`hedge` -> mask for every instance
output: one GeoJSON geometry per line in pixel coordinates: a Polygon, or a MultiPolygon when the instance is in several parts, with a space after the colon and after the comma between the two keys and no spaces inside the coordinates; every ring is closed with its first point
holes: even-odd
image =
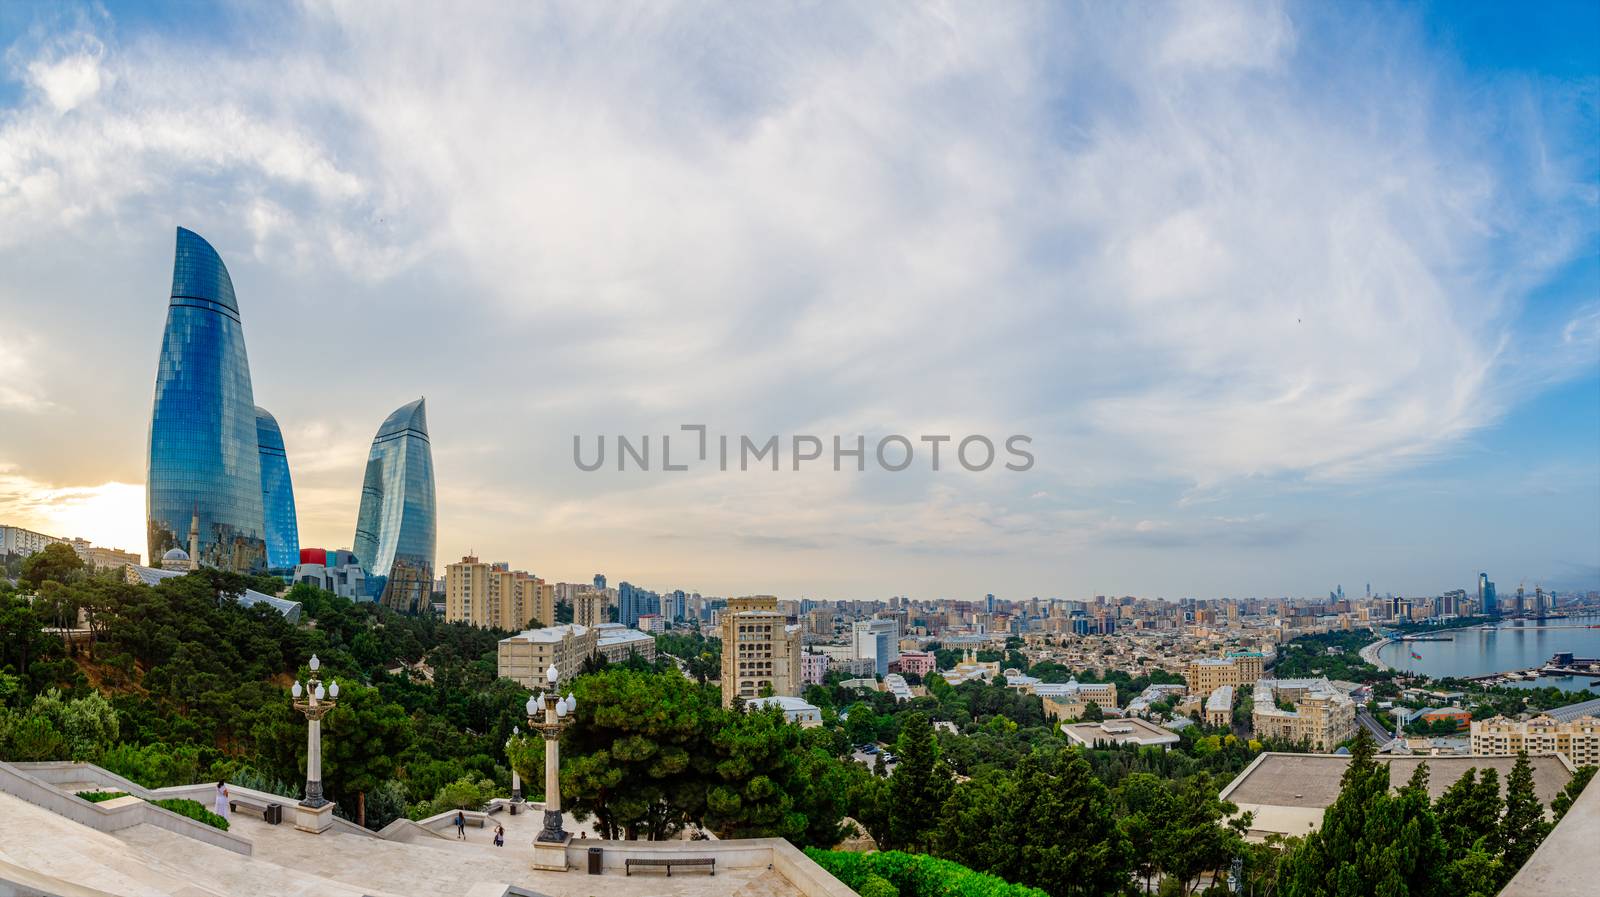
{"type": "Polygon", "coordinates": [[[1044,891],[1027,886],[1009,883],[995,876],[975,871],[958,863],[925,855],[892,851],[869,853],[840,852],[806,848],[805,853],[840,881],[866,897],[870,888],[874,894],[885,893],[876,881],[885,881],[898,892],[899,897],[1049,897],[1044,891]]]}
{"type": "Polygon", "coordinates": [[[87,801],[97,803],[111,800],[117,798],[127,796],[125,792],[113,791],[83,791],[76,792],[76,796],[87,801]]]}
{"type": "MultiPolygon", "coordinates": [[[[229,829],[229,822],[224,818],[207,809],[200,802],[188,799],[178,799],[174,798],[148,801],[152,804],[186,817],[225,831],[229,829]]],[[[76,792],[76,796],[90,802],[101,802],[125,796],[125,792],[85,791],[76,792]]]]}
{"type": "Polygon", "coordinates": [[[229,830],[229,822],[224,818],[205,808],[203,804],[189,799],[174,799],[155,799],[150,803],[186,817],[225,831],[229,830]]]}

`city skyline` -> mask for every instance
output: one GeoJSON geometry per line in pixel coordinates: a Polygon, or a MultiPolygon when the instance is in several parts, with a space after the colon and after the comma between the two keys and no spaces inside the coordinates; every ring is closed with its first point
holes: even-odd
{"type": "Polygon", "coordinates": [[[576,583],[600,570],[645,589],[828,598],[1322,595],[1342,582],[1408,595],[1474,588],[1478,571],[1513,589],[1600,589],[1600,254],[1596,252],[1596,72],[1582,35],[1513,24],[1492,7],[1448,21],[1436,9],[1174,7],[1170,16],[1060,8],[938,19],[909,10],[831,8],[742,19],[646,11],[626,27],[559,6],[536,20],[364,19],[355,11],[5,5],[0,21],[0,400],[0,522],[142,552],[150,364],[175,225],[213,240],[247,303],[255,402],[277,414],[291,467],[300,545],[350,549],[375,410],[428,395],[438,496],[436,568],[468,552],[576,583]],[[573,435],[675,436],[684,422],[750,435],[1030,434],[1032,471],[583,473],[571,461],[573,435]]]}

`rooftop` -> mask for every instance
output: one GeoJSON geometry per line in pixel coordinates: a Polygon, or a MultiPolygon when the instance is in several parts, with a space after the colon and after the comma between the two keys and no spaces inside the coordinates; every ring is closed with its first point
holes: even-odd
{"type": "Polygon", "coordinates": [[[1585,701],[1546,711],[1542,715],[1548,716],[1559,722],[1569,722],[1584,716],[1591,716],[1600,717],[1600,698],[1585,701]]]}
{"type": "Polygon", "coordinates": [[[1153,725],[1143,720],[1131,717],[1101,722],[1086,722],[1060,725],[1061,730],[1071,741],[1088,746],[1100,743],[1151,745],[1167,745],[1179,743],[1180,739],[1178,735],[1167,729],[1153,725]]]}
{"type": "MultiPolygon", "coordinates": [[[[1322,813],[1337,797],[1349,756],[1325,754],[1298,754],[1267,752],[1261,755],[1222,791],[1221,797],[1255,813],[1252,832],[1265,833],[1302,834],[1321,825],[1322,813]]],[[[1495,769],[1503,783],[1515,762],[1515,757],[1379,755],[1378,760],[1389,765],[1391,785],[1403,785],[1422,761],[1429,766],[1429,795],[1435,799],[1470,769],[1495,769]]],[[[1531,757],[1536,795],[1546,807],[1571,777],[1571,768],[1556,754],[1531,757]]]]}

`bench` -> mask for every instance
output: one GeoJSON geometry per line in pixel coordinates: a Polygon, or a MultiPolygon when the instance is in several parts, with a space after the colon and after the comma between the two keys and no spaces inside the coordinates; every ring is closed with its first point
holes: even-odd
{"type": "MultiPolygon", "coordinates": [[[[485,813],[478,811],[464,811],[463,816],[466,825],[481,828],[485,827],[487,817],[485,813]]],[[[451,815],[446,818],[446,823],[448,828],[454,828],[456,824],[455,816],[451,815]]]]}
{"type": "Polygon", "coordinates": [[[230,798],[229,803],[230,812],[238,812],[241,808],[259,814],[266,823],[275,825],[281,823],[282,805],[274,803],[270,804],[248,799],[236,798],[230,798]]]}
{"type": "Polygon", "coordinates": [[[645,867],[666,867],[667,877],[671,877],[673,866],[708,867],[711,875],[715,876],[715,858],[706,857],[700,858],[673,858],[669,859],[639,858],[626,858],[625,863],[625,876],[631,876],[632,868],[636,866],[645,867]]]}

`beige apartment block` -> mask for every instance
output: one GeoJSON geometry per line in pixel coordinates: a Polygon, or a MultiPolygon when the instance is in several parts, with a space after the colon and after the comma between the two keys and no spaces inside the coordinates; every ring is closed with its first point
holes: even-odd
{"type": "Polygon", "coordinates": [[[565,624],[526,631],[499,641],[497,649],[498,676],[512,679],[527,687],[542,690],[547,687],[546,672],[552,663],[556,666],[560,682],[566,682],[577,673],[585,659],[598,651],[598,637],[595,629],[575,624],[565,624]]]}
{"type": "Polygon", "coordinates": [[[1220,658],[1206,658],[1194,660],[1189,663],[1186,679],[1192,694],[1203,696],[1222,686],[1241,688],[1252,686],[1263,674],[1264,657],[1258,652],[1235,652],[1220,658]]]}
{"type": "Polygon", "coordinates": [[[511,571],[506,565],[486,563],[473,556],[466,556],[460,561],[446,566],[445,616],[446,622],[466,622],[476,626],[520,630],[532,623],[551,624],[555,618],[555,593],[553,585],[524,571],[511,571]]]}
{"type": "Polygon", "coordinates": [[[1473,721],[1470,726],[1471,754],[1478,756],[1504,756],[1526,751],[1530,754],[1560,754],[1576,767],[1600,764],[1600,717],[1582,716],[1564,723],[1544,714],[1526,721],[1515,721],[1499,715],[1483,721],[1473,721]]]}
{"type": "Polygon", "coordinates": [[[1207,699],[1204,708],[1204,721],[1206,725],[1217,727],[1226,727],[1231,725],[1235,690],[1233,686],[1224,685],[1214,690],[1207,699]]]}
{"type": "Polygon", "coordinates": [[[777,598],[771,596],[752,596],[730,599],[726,610],[719,620],[723,648],[721,658],[721,681],[724,706],[731,706],[736,696],[748,699],[759,697],[770,688],[770,695],[798,697],[802,688],[801,663],[802,631],[798,625],[788,625],[788,616],[779,610],[777,598]]]}
{"type": "Polygon", "coordinates": [[[1329,752],[1356,733],[1356,708],[1350,698],[1337,690],[1325,678],[1315,679],[1260,679],[1254,685],[1252,721],[1255,736],[1263,738],[1276,738],[1309,744],[1315,750],[1329,752]],[[1284,710],[1276,705],[1280,699],[1293,705],[1293,710],[1284,710]]]}
{"type": "Polygon", "coordinates": [[[67,540],[81,560],[94,572],[118,570],[127,565],[139,565],[142,557],[136,553],[92,545],[88,540],[80,538],[67,540]]]}
{"type": "Polygon", "coordinates": [[[573,604],[574,622],[584,626],[597,626],[609,622],[608,610],[609,602],[604,592],[588,589],[578,592],[572,600],[573,604]]]}

